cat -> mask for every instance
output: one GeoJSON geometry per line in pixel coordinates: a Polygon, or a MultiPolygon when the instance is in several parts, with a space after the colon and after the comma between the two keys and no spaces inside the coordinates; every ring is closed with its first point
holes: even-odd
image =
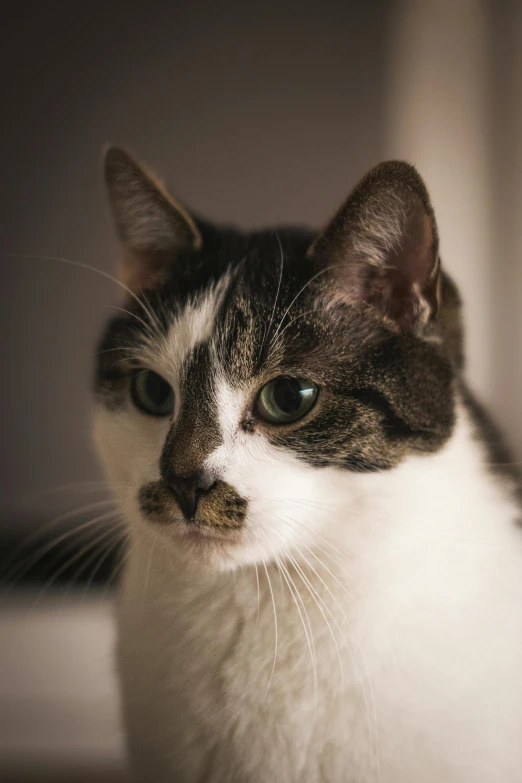
{"type": "Polygon", "coordinates": [[[130,540],[118,600],[118,666],[129,755],[137,780],[159,783],[482,783],[522,781],[522,553],[521,504],[515,468],[494,427],[465,385],[460,295],[448,274],[441,269],[436,221],[426,188],[414,166],[398,161],[381,163],[362,179],[322,233],[286,228],[245,233],[212,225],[180,207],[151,173],[124,150],[112,147],[106,152],[105,173],[111,206],[123,250],[119,274],[126,309],[108,323],[101,341],[96,374],[95,441],[128,527],[130,540]]]}

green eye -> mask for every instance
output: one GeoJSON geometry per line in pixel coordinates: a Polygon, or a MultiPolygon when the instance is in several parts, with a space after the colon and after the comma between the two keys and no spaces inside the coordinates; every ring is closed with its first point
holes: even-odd
{"type": "Polygon", "coordinates": [[[158,416],[167,416],[173,413],[174,405],[174,392],[172,388],[166,381],[153,371],[147,370],[139,370],[133,377],[131,383],[131,395],[135,406],[149,415],[158,416]]]}
{"type": "Polygon", "coordinates": [[[256,410],[259,416],[266,421],[273,423],[287,423],[292,422],[304,416],[313,406],[317,397],[318,389],[312,382],[306,380],[284,376],[278,376],[263,387],[257,399],[256,410]]]}

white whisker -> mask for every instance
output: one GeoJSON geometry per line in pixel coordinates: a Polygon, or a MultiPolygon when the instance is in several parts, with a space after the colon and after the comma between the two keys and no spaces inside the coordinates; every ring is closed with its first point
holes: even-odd
{"type": "Polygon", "coordinates": [[[116,509],[98,516],[81,524],[69,529],[64,533],[43,545],[28,557],[19,562],[11,564],[14,566],[5,573],[2,581],[5,584],[12,580],[18,581],[35,565],[48,553],[61,543],[80,532],[89,529],[93,526],[117,516],[119,512],[116,509]],[[22,566],[22,572],[17,570],[22,566]]]}
{"type": "MultiPolygon", "coordinates": [[[[79,514],[94,510],[94,509],[115,503],[114,499],[106,499],[88,504],[67,512],[47,522],[40,526],[25,537],[6,562],[3,563],[3,567],[8,569],[14,565],[14,561],[22,554],[24,550],[40,536],[62,522],[66,521],[79,514]]],[[[8,570],[4,578],[9,578],[9,570],[8,570]]],[[[77,531],[78,526],[74,527],[77,531]]]]}
{"type": "MultiPolygon", "coordinates": [[[[364,686],[362,690],[368,717],[369,731],[369,735],[371,740],[374,745],[377,763],[378,768],[380,764],[377,731],[377,721],[375,699],[373,685],[366,659],[358,642],[356,633],[352,625],[337,598],[323,579],[321,578],[316,569],[312,569],[329,594],[339,610],[350,631],[350,637],[357,650],[368,684],[369,694],[370,700],[368,700],[364,686]]],[[[303,541],[302,544],[343,590],[351,600],[355,602],[355,600],[346,587],[340,580],[303,541]]],[[[306,557],[301,553],[302,558],[307,562],[309,567],[312,568],[306,557]]],[[[289,519],[281,518],[281,521],[289,523],[289,519]]],[[[350,649],[353,643],[348,642],[350,649]]],[[[354,661],[358,659],[353,655],[354,661]]]]}
{"type": "Polygon", "coordinates": [[[256,576],[257,596],[257,605],[256,624],[256,628],[257,626],[259,621],[260,607],[260,586],[258,566],[257,563],[254,563],[256,576]]]}
{"type": "Polygon", "coordinates": [[[265,692],[264,699],[265,701],[274,673],[276,664],[278,647],[278,627],[276,607],[274,594],[267,566],[265,561],[263,558],[263,565],[267,580],[271,597],[273,610],[274,622],[274,630],[275,638],[273,662],[271,671],[265,692]]]}
{"type": "Polygon", "coordinates": [[[117,306],[113,305],[109,305],[110,308],[124,313],[138,321],[145,329],[148,335],[153,336],[156,334],[152,331],[149,324],[145,323],[145,321],[141,318],[127,309],[117,306]]]}
{"type": "Polygon", "coordinates": [[[282,317],[274,335],[270,343],[271,348],[273,346],[276,339],[282,326],[286,316],[299,297],[313,281],[317,279],[318,277],[335,268],[342,268],[344,264],[335,264],[321,270],[309,279],[292,300],[290,304],[285,311],[282,317]]]}
{"type": "Polygon", "coordinates": [[[154,328],[155,325],[153,315],[135,293],[122,282],[110,274],[85,263],[60,257],[43,255],[14,253],[0,253],[0,257],[7,257],[51,261],[70,265],[96,273],[108,280],[117,285],[129,294],[144,310],[147,315],[150,319],[154,328]]]}
{"type": "Polygon", "coordinates": [[[312,584],[301,568],[299,564],[284,544],[282,544],[283,550],[304,583],[318,608],[327,626],[334,644],[340,668],[341,676],[341,693],[344,693],[344,672],[343,663],[338,643],[332,628],[323,608],[329,613],[336,625],[339,631],[341,630],[334,615],[324,601],[317,590],[312,584]]]}
{"type": "MultiPolygon", "coordinates": [[[[109,529],[104,531],[92,541],[91,541],[83,547],[64,563],[62,565],[43,586],[34,600],[34,606],[38,603],[51,586],[56,582],[57,578],[73,564],[81,558],[93,547],[98,545],[109,536],[114,534],[114,528],[109,529]]],[[[120,524],[124,524],[122,521],[120,524]]]]}
{"type": "Polygon", "coordinates": [[[284,260],[284,255],[280,238],[279,234],[276,230],[275,234],[279,245],[280,255],[280,271],[277,289],[275,298],[269,322],[268,326],[265,330],[265,332],[260,350],[260,354],[264,347],[265,342],[266,338],[269,333],[272,326],[274,316],[279,296],[283,274],[284,260]]]}
{"type": "Polygon", "coordinates": [[[140,625],[143,625],[143,622],[145,614],[145,610],[149,586],[154,551],[158,542],[158,538],[155,537],[152,542],[150,546],[148,561],[145,576],[144,582],[142,588],[142,608],[140,621],[140,625]]]}
{"type": "Polygon", "coordinates": [[[316,709],[317,703],[317,676],[315,647],[310,620],[301,596],[288,570],[282,560],[274,553],[275,562],[282,576],[288,587],[297,609],[303,627],[310,655],[312,667],[314,690],[314,709],[316,709]],[[302,605],[303,612],[300,605],[302,605]]]}

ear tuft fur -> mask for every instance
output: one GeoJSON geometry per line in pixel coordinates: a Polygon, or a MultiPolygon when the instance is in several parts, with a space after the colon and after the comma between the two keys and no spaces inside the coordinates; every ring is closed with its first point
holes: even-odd
{"type": "Polygon", "coordinates": [[[104,150],[105,178],[112,210],[119,237],[124,247],[124,260],[121,277],[132,290],[151,287],[162,275],[165,265],[172,262],[178,253],[198,250],[201,246],[201,236],[193,219],[181,206],[176,203],[157,179],[127,152],[121,148],[110,146],[104,150]]]}
{"type": "Polygon", "coordinates": [[[334,279],[335,285],[331,290],[332,300],[364,305],[372,310],[396,331],[404,332],[435,317],[438,309],[440,268],[436,222],[425,185],[413,166],[399,161],[390,161],[380,164],[364,177],[322,234],[315,240],[308,253],[320,263],[331,267],[330,282],[334,279]]]}

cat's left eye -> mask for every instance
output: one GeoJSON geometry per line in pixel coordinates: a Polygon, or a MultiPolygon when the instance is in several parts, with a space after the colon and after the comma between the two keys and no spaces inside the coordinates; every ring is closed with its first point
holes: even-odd
{"type": "Polygon", "coordinates": [[[153,371],[147,370],[139,370],[133,377],[131,383],[131,394],[134,404],[141,410],[149,415],[158,416],[167,416],[173,413],[174,407],[174,392],[172,388],[163,378],[153,371]]]}
{"type": "Polygon", "coordinates": [[[295,421],[303,417],[313,406],[317,398],[318,390],[315,384],[307,380],[285,376],[279,376],[271,381],[262,388],[256,403],[256,411],[260,418],[271,423],[281,424],[295,421]]]}

